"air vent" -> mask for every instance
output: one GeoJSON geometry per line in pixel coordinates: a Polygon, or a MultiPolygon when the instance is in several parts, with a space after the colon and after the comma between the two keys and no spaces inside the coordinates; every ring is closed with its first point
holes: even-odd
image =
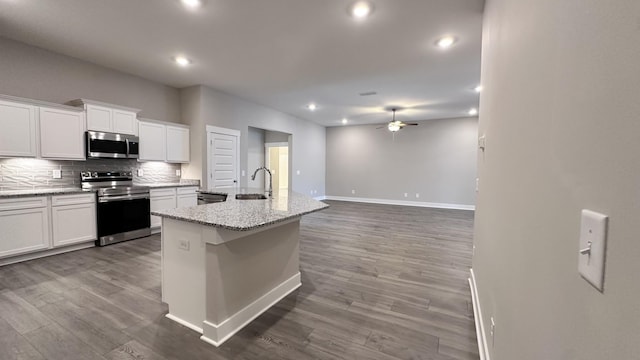
{"type": "Polygon", "coordinates": [[[374,91],[368,91],[370,92],[365,92],[358,94],[361,96],[370,96],[375,95],[378,93],[374,91]]]}

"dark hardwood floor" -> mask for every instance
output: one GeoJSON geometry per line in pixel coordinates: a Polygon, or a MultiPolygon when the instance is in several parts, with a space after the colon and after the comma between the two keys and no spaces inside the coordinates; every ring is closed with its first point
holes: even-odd
{"type": "Polygon", "coordinates": [[[102,248],[96,248],[0,267],[0,359],[325,359],[479,359],[467,276],[471,264],[473,213],[469,211],[445,210],[329,201],[331,208],[302,218],[300,259],[303,286],[254,321],[218,349],[201,341],[198,334],[164,317],[168,307],[160,301],[160,243],[158,235],[102,248]]]}

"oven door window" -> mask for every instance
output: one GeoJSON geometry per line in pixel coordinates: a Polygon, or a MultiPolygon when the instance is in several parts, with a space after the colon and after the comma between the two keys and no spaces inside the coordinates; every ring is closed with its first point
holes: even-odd
{"type": "Polygon", "coordinates": [[[105,140],[95,139],[90,139],[90,152],[94,153],[113,154],[127,154],[127,149],[126,142],[122,141],[105,140]]]}
{"type": "Polygon", "coordinates": [[[98,236],[100,237],[130,231],[137,230],[150,227],[150,199],[134,199],[132,200],[122,200],[102,203],[98,203],[97,209],[98,215],[98,236]]]}

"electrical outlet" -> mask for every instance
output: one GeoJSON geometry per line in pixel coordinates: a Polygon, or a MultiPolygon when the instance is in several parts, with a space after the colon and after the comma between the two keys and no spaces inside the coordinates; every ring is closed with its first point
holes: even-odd
{"type": "Polygon", "coordinates": [[[476,178],[475,187],[475,191],[478,192],[479,190],[479,178],[476,178]]]}
{"type": "Polygon", "coordinates": [[[175,169],[176,176],[181,176],[181,170],[177,169],[176,171],[175,169]]]}
{"type": "Polygon", "coordinates": [[[301,173],[300,169],[299,171],[298,169],[296,172],[296,175],[300,175],[301,173]]]}
{"type": "Polygon", "coordinates": [[[61,177],[61,170],[57,169],[59,170],[52,170],[52,178],[55,179],[61,179],[62,175],[61,177]]]}
{"type": "Polygon", "coordinates": [[[244,177],[246,176],[246,174],[245,170],[242,170],[241,172],[241,176],[244,177]]]}
{"type": "Polygon", "coordinates": [[[144,172],[142,168],[138,168],[140,169],[137,169],[137,175],[140,177],[144,176],[144,172]]]}
{"type": "Polygon", "coordinates": [[[416,193],[415,197],[418,198],[420,198],[420,194],[418,193],[416,193]]]}
{"type": "Polygon", "coordinates": [[[178,248],[183,250],[187,250],[187,252],[190,248],[190,244],[189,240],[185,239],[180,239],[178,242],[178,248]]]}
{"type": "Polygon", "coordinates": [[[406,198],[408,197],[408,193],[405,192],[404,195],[405,199],[406,198]]]}
{"type": "Polygon", "coordinates": [[[357,192],[354,190],[355,189],[351,190],[351,194],[355,194],[357,192]]]}

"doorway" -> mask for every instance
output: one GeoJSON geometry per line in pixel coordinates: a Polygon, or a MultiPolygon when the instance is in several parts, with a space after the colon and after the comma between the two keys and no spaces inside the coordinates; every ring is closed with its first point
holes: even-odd
{"type": "Polygon", "coordinates": [[[286,142],[281,142],[277,143],[265,143],[265,166],[272,171],[273,184],[272,186],[274,190],[283,191],[287,191],[289,187],[289,144],[286,142]]]}

